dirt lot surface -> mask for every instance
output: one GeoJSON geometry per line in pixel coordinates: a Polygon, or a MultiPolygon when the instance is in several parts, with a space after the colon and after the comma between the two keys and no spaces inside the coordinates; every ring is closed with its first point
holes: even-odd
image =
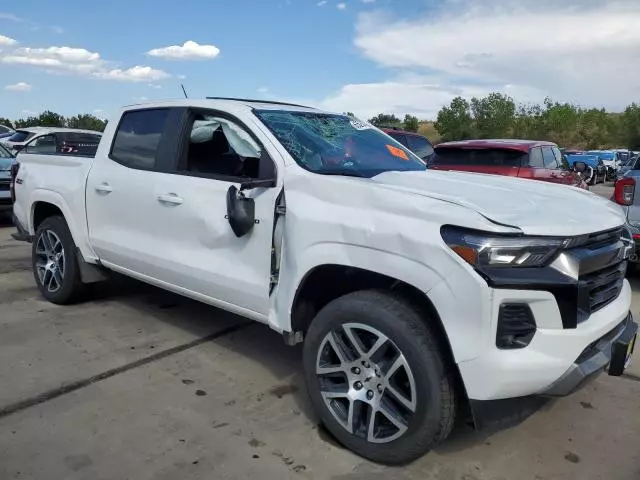
{"type": "MultiPolygon", "coordinates": [[[[601,377],[577,394],[551,403],[517,427],[492,433],[476,433],[461,425],[441,447],[407,467],[391,469],[366,462],[338,446],[321,427],[310,411],[302,381],[300,348],[286,348],[279,336],[268,328],[131,281],[124,280],[101,286],[85,304],[63,308],[45,302],[38,293],[30,270],[30,246],[10,239],[11,227],[0,227],[0,479],[43,479],[48,480],[97,479],[142,480],[331,478],[335,479],[542,480],[578,479],[640,480],[640,357],[626,378],[601,377]]],[[[640,312],[639,294],[634,302],[634,312],[640,312]]]]}

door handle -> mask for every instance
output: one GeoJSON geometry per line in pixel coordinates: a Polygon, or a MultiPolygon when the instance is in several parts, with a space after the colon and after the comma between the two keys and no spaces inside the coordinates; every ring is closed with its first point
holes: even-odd
{"type": "Polygon", "coordinates": [[[170,193],[168,194],[162,194],[157,196],[157,200],[162,204],[169,205],[179,205],[183,203],[183,199],[175,194],[174,193],[170,193]]]}
{"type": "Polygon", "coordinates": [[[104,182],[100,184],[95,186],[95,191],[99,193],[106,194],[110,194],[113,190],[113,188],[107,183],[104,182]]]}

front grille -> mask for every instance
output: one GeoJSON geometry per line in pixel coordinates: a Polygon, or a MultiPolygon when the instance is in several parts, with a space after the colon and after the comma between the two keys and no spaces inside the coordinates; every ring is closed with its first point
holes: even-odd
{"type": "Polygon", "coordinates": [[[622,289],[626,270],[626,261],[622,261],[614,265],[581,277],[580,282],[588,292],[589,298],[589,312],[593,313],[603,308],[617,298],[622,289]]]}

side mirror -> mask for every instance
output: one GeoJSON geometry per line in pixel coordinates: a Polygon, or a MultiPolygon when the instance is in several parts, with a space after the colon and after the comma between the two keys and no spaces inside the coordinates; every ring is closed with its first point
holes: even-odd
{"type": "Polygon", "coordinates": [[[586,164],[583,162],[579,162],[579,161],[574,163],[574,170],[577,172],[582,173],[586,171],[586,164]]]}
{"type": "Polygon", "coordinates": [[[19,152],[23,150],[25,146],[26,145],[21,145],[17,144],[19,145],[14,145],[11,147],[14,151],[19,152]]]}
{"type": "Polygon", "coordinates": [[[236,188],[235,184],[229,187],[227,194],[227,213],[226,217],[235,235],[239,238],[245,235],[251,231],[255,223],[255,203],[253,199],[245,197],[243,193],[236,188]]]}

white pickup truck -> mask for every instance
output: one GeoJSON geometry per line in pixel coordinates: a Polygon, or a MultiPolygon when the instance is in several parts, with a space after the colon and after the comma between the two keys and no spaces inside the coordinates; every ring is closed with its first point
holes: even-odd
{"type": "Polygon", "coordinates": [[[597,374],[621,375],[629,361],[638,326],[630,315],[631,291],[624,274],[631,245],[620,206],[586,191],[560,185],[471,173],[429,171],[421,160],[382,131],[352,117],[285,103],[213,98],[128,106],[110,120],[94,158],[20,152],[14,183],[14,214],[20,237],[32,242],[34,276],[44,298],[61,305],[78,300],[85,284],[101,280],[109,269],[264,323],[282,334],[289,345],[304,341],[303,363],[310,398],[322,421],[341,443],[369,460],[401,465],[418,457],[448,435],[456,419],[470,418],[477,426],[513,412],[542,396],[567,395],[597,374]]]}

